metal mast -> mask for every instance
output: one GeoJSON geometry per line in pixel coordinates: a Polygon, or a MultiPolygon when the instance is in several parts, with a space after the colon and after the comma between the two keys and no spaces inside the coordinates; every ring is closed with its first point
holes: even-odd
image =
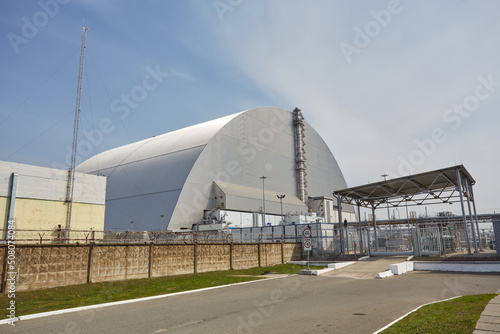
{"type": "Polygon", "coordinates": [[[303,117],[299,108],[295,108],[293,111],[293,122],[295,129],[295,150],[296,156],[295,163],[296,161],[297,183],[297,190],[299,199],[306,204],[308,201],[306,174],[305,155],[304,126],[303,117]]]}
{"type": "Polygon", "coordinates": [[[77,90],[75,113],[73,137],[71,161],[71,165],[69,170],[68,177],[67,204],[68,203],[66,223],[67,237],[69,241],[69,237],[71,226],[71,222],[73,199],[75,175],[75,170],[77,150],[78,135],[80,114],[81,97],[83,74],[85,51],[86,38],[88,27],[82,25],[82,33],[81,44],[77,90]]]}

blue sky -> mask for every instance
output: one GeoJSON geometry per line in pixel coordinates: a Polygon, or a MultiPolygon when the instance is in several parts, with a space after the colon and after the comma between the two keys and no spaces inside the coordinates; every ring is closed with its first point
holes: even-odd
{"type": "Polygon", "coordinates": [[[80,140],[91,144],[80,148],[79,162],[102,151],[156,135],[258,106],[300,107],[306,119],[324,138],[340,165],[349,186],[378,181],[385,172],[394,177],[463,163],[477,181],[475,192],[479,209],[500,208],[498,167],[500,163],[500,46],[497,39],[500,34],[500,2],[494,0],[454,1],[334,1],[194,0],[178,1],[48,0],[34,1],[2,0],[0,8],[0,159],[43,166],[65,166],[72,138],[82,21],[88,26],[86,57],[82,97],[80,140]]]}

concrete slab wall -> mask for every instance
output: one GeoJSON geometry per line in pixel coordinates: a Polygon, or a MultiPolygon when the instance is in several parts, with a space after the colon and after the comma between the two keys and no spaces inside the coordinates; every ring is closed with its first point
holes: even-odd
{"type": "Polygon", "coordinates": [[[282,262],[281,249],[281,244],[275,243],[263,243],[265,244],[261,244],[261,266],[265,267],[274,265],[283,263],[282,262]]]}
{"type": "Polygon", "coordinates": [[[93,247],[92,251],[91,270],[91,281],[96,282],[120,280],[146,278],[148,277],[149,265],[149,245],[123,245],[103,246],[99,245],[93,247]]]}
{"type": "MultiPolygon", "coordinates": [[[[295,243],[227,244],[217,243],[211,244],[179,244],[81,245],[15,245],[15,255],[17,278],[16,291],[31,290],[86,283],[156,277],[234,269],[242,269],[260,266],[270,266],[301,258],[301,243],[295,243]]],[[[1,245],[0,250],[0,270],[2,281],[2,293],[6,285],[7,272],[13,271],[7,266],[6,245],[1,245]]]]}
{"type": "Polygon", "coordinates": [[[199,273],[204,272],[215,271],[230,270],[230,244],[200,244],[196,246],[196,271],[199,273]]]}
{"type": "Polygon", "coordinates": [[[174,275],[189,274],[194,273],[194,244],[179,244],[161,245],[162,244],[152,246],[151,271],[151,277],[157,277],[174,275]]]}
{"type": "Polygon", "coordinates": [[[285,264],[288,260],[289,261],[297,260],[302,258],[302,243],[285,243],[283,245],[284,262],[285,264]]]}
{"type": "Polygon", "coordinates": [[[245,269],[259,266],[259,258],[258,251],[259,247],[258,244],[233,244],[233,248],[232,267],[236,270],[241,269],[245,269]]]}
{"type": "Polygon", "coordinates": [[[15,248],[15,255],[17,278],[16,291],[31,290],[77,284],[82,284],[87,282],[87,273],[89,253],[89,247],[44,246],[26,246],[15,248]]]}

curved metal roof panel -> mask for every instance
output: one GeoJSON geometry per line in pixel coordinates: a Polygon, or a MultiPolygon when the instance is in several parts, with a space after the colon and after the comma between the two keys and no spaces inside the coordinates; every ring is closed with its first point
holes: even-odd
{"type": "Polygon", "coordinates": [[[78,166],[76,170],[88,173],[92,173],[120,165],[125,165],[130,163],[165,155],[205,145],[224,125],[241,113],[237,113],[220,118],[181,129],[126,145],[103,152],[85,161],[78,166]]]}

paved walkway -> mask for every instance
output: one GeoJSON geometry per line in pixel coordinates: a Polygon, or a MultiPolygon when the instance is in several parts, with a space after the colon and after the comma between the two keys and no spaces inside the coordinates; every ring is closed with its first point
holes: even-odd
{"type": "Polygon", "coordinates": [[[500,294],[490,301],[482,313],[477,323],[473,334],[485,334],[500,333],[500,294]]]}
{"type": "Polygon", "coordinates": [[[372,279],[376,278],[377,274],[384,271],[388,270],[390,264],[398,263],[406,261],[407,256],[386,256],[384,257],[372,257],[368,259],[360,261],[352,265],[333,271],[322,274],[322,276],[335,277],[342,277],[360,279],[372,279]]]}

